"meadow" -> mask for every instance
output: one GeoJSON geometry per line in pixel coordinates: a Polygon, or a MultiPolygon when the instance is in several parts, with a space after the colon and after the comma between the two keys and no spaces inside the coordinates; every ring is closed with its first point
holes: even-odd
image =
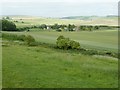
{"type": "MultiPolygon", "coordinates": [[[[23,44],[22,45],[20,41],[10,41],[3,39],[2,44],[3,44],[2,51],[2,76],[3,74],[2,81],[2,87],[5,88],[117,88],[118,86],[118,59],[113,57],[98,55],[85,55],[80,52],[72,50],[65,50],[52,48],[44,45],[32,46],[28,46],[23,44]]],[[[71,32],[65,31],[59,32],[52,30],[30,29],[30,31],[28,32],[11,32],[3,31],[3,33],[8,33],[20,35],[30,35],[34,37],[36,41],[37,42],[49,44],[54,45],[56,45],[56,40],[58,36],[62,35],[71,39],[79,42],[82,48],[94,50],[104,51],[108,51],[117,53],[118,51],[118,31],[117,29],[109,30],[87,31],[79,31],[71,32]]],[[[88,25],[90,24],[95,25],[95,24],[99,25],[117,25],[116,18],[115,19],[111,18],[109,19],[103,18],[99,18],[91,21],[70,19],[71,20],[65,19],[58,19],[31,17],[22,17],[18,16],[20,17],[12,17],[14,18],[10,21],[18,20],[19,21],[14,23],[18,26],[16,27],[22,27],[43,24],[56,24],[54,23],[63,24],[68,24],[68,23],[88,25]],[[24,21],[24,23],[20,22],[24,21]]]]}
{"type": "Polygon", "coordinates": [[[35,47],[21,46],[15,44],[11,44],[6,47],[3,47],[3,88],[11,88],[38,88],[117,88],[118,86],[118,63],[117,59],[113,58],[97,56],[82,55],[81,53],[78,53],[61,50],[57,50],[49,48],[47,48],[44,46],[35,47]]]}
{"type": "Polygon", "coordinates": [[[37,29],[33,29],[29,32],[10,32],[8,33],[19,34],[32,35],[36,40],[36,41],[45,43],[56,44],[56,40],[58,36],[62,35],[69,38],[79,42],[81,45],[81,47],[89,49],[105,50],[104,51],[106,50],[109,51],[118,52],[118,30],[111,30],[95,31],[90,32],[88,31],[72,32],[63,32],[49,31],[51,32],[47,31],[43,31],[38,29],[36,30],[37,29]]]}

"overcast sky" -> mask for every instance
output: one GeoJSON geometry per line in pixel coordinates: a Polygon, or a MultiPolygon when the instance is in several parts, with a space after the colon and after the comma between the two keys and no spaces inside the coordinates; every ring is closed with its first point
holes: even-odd
{"type": "Polygon", "coordinates": [[[0,2],[3,2],[0,4],[1,14],[4,15],[27,15],[36,16],[51,17],[55,17],[72,16],[90,16],[95,15],[99,16],[112,15],[117,15],[118,13],[118,1],[120,0],[0,0],[0,2]]]}

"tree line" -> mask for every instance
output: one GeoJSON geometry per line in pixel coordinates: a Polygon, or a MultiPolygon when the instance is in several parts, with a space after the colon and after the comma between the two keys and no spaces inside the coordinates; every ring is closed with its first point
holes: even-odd
{"type": "Polygon", "coordinates": [[[67,25],[63,24],[63,25],[58,24],[50,25],[44,24],[38,25],[34,26],[36,25],[32,26],[23,27],[19,28],[21,27],[17,28],[15,24],[13,24],[15,23],[8,20],[4,19],[2,20],[0,20],[0,23],[2,23],[2,30],[5,31],[29,31],[30,29],[37,28],[43,30],[50,30],[48,31],[53,30],[55,30],[59,32],[64,31],[86,31],[101,30],[106,29],[110,30],[108,29],[120,28],[120,26],[114,26],[100,25],[94,25],[96,26],[88,25],[81,25],[77,26],[73,24],[69,24],[67,25]]]}
{"type": "Polygon", "coordinates": [[[105,30],[103,29],[108,30],[113,29],[120,28],[120,26],[113,26],[99,25],[91,26],[93,25],[83,25],[77,26],[73,24],[63,25],[56,24],[52,25],[43,24],[35,26],[24,27],[18,28],[18,31],[28,30],[29,31],[31,29],[37,28],[41,30],[50,30],[48,31],[53,30],[60,32],[63,31],[88,31],[101,30],[105,30]]]}

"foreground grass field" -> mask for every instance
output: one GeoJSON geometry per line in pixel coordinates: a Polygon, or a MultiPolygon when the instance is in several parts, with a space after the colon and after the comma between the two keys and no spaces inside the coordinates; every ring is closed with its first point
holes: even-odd
{"type": "Polygon", "coordinates": [[[118,87],[118,62],[116,59],[112,58],[103,57],[97,56],[91,56],[83,55],[79,53],[72,52],[48,48],[43,46],[33,47],[14,45],[3,46],[3,55],[2,53],[3,59],[3,88],[9,88],[7,87],[14,88],[52,88],[50,87],[59,88],[64,88],[68,87],[75,88],[113,88],[118,87]]]}

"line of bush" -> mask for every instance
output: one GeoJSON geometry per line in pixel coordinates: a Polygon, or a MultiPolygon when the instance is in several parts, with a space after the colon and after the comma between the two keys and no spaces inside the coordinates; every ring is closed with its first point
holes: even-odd
{"type": "Polygon", "coordinates": [[[31,45],[35,42],[35,39],[30,35],[20,35],[12,34],[2,33],[2,38],[5,39],[12,41],[16,41],[14,40],[18,41],[22,41],[26,43],[24,44],[31,45]]]}

